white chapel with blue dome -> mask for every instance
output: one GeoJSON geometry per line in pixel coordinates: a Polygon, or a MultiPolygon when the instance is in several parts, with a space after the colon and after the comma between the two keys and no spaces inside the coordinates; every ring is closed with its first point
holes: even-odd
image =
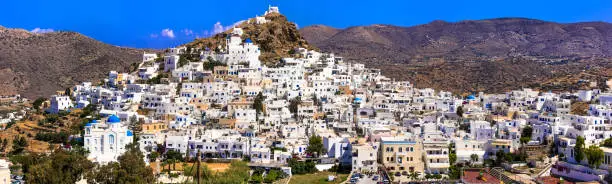
{"type": "Polygon", "coordinates": [[[123,121],[116,115],[112,115],[107,118],[105,122],[101,122],[96,120],[93,120],[84,127],[84,146],[89,152],[88,159],[89,159],[95,162],[106,163],[113,161],[117,161],[118,157],[123,154],[126,150],[125,146],[133,142],[133,133],[123,121]]]}

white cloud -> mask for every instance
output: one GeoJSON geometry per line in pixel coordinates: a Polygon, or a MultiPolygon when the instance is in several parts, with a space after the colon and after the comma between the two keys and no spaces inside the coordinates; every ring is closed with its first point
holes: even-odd
{"type": "Polygon", "coordinates": [[[223,32],[239,25],[246,21],[245,20],[241,20],[234,23],[232,25],[224,26],[219,22],[218,22],[213,25],[213,34],[215,34],[223,32]]]}
{"type": "Polygon", "coordinates": [[[161,32],[161,36],[171,38],[175,38],[175,36],[173,30],[172,30],[168,28],[164,29],[161,32]]]}
{"type": "Polygon", "coordinates": [[[43,28],[38,28],[38,27],[34,29],[29,32],[40,34],[52,32],[54,32],[54,30],[50,28],[45,29],[43,28]]]}
{"type": "Polygon", "coordinates": [[[189,29],[185,29],[180,31],[185,34],[187,36],[189,36],[193,34],[193,31],[189,29]]]}
{"type": "Polygon", "coordinates": [[[225,31],[224,26],[219,22],[218,22],[214,24],[213,27],[213,33],[215,34],[220,33],[224,31],[225,31]]]}

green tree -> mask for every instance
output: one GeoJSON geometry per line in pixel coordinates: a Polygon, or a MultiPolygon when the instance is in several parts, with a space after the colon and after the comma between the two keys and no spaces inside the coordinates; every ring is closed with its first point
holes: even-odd
{"type": "Polygon", "coordinates": [[[605,139],[602,145],[602,146],[610,148],[612,148],[612,138],[607,138],[609,139],[605,139]]]}
{"type": "Polygon", "coordinates": [[[265,98],[261,92],[259,92],[254,100],[253,105],[253,107],[256,111],[256,115],[258,120],[259,119],[259,115],[262,111],[263,113],[263,107],[264,109],[263,103],[265,99],[265,98]]]}
{"type": "Polygon", "coordinates": [[[33,103],[33,108],[37,110],[40,110],[42,104],[48,99],[41,97],[39,98],[37,98],[33,103]]]}
{"type": "Polygon", "coordinates": [[[520,141],[522,144],[525,144],[531,140],[533,129],[531,126],[526,126],[522,129],[520,141]]]}
{"type": "Polygon", "coordinates": [[[61,149],[57,149],[47,156],[41,155],[28,155],[39,157],[38,161],[28,166],[29,170],[25,174],[25,176],[27,183],[74,183],[80,180],[82,175],[93,168],[94,164],[87,159],[84,155],[74,151],[65,151],[61,149]]]}
{"type": "Polygon", "coordinates": [[[497,166],[500,166],[505,160],[506,159],[505,154],[503,151],[500,151],[496,152],[495,162],[493,163],[497,166]]]}
{"type": "Polygon", "coordinates": [[[442,175],[435,173],[437,174],[435,174],[431,177],[437,180],[441,179],[442,177],[442,175]]]}
{"type": "Polygon", "coordinates": [[[318,157],[318,156],[326,153],[326,151],[324,148],[322,138],[319,136],[314,135],[314,136],[309,137],[309,143],[306,149],[306,153],[308,153],[316,157],[318,157]]]}
{"type": "Polygon", "coordinates": [[[459,117],[462,117],[464,112],[463,108],[464,107],[460,106],[458,108],[457,106],[456,113],[459,117]]]}
{"type": "Polygon", "coordinates": [[[148,155],[148,158],[151,163],[152,162],[157,161],[155,160],[159,157],[159,153],[154,151],[152,152],[148,155]]]}
{"type": "Polygon", "coordinates": [[[300,97],[296,97],[292,99],[291,98],[289,108],[290,112],[295,114],[296,112],[297,114],[298,108],[298,107],[301,103],[301,99],[300,97]]]}
{"type": "Polygon", "coordinates": [[[133,143],[126,146],[126,152],[118,158],[118,162],[112,162],[105,165],[98,166],[87,173],[85,177],[89,183],[155,183],[155,178],[151,168],[147,166],[143,160],[144,156],[138,147],[138,143],[133,143]]]}
{"type": "Polygon", "coordinates": [[[597,86],[601,89],[599,90],[606,91],[610,88],[609,87],[607,84],[607,79],[600,79],[598,80],[597,81],[597,86]]]}
{"type": "Polygon", "coordinates": [[[263,171],[255,171],[251,176],[251,182],[256,183],[263,183],[264,179],[263,176],[263,171]]]}
{"type": "Polygon", "coordinates": [[[292,174],[302,174],[313,173],[317,171],[316,167],[314,166],[316,165],[314,162],[310,161],[299,161],[295,159],[290,159],[288,163],[289,167],[291,167],[292,174]]]}
{"type": "Polygon", "coordinates": [[[585,140],[582,136],[578,136],[576,139],[576,143],[574,149],[574,157],[577,163],[579,163],[584,159],[585,155],[584,156],[585,144],[585,140]]]}
{"type": "Polygon", "coordinates": [[[604,156],[604,153],[602,149],[597,146],[593,145],[592,145],[585,150],[585,154],[587,158],[590,167],[598,168],[601,164],[603,160],[604,156]]]}
{"type": "Polygon", "coordinates": [[[470,157],[471,162],[473,163],[478,162],[479,157],[478,156],[477,154],[471,154],[470,157]]]}
{"type": "Polygon", "coordinates": [[[452,151],[449,155],[449,161],[451,165],[455,163],[457,159],[457,157],[456,153],[452,153],[452,151]]]}
{"type": "Polygon", "coordinates": [[[207,181],[213,178],[214,177],[214,173],[204,164],[201,164],[199,169],[198,171],[197,167],[195,164],[192,166],[188,166],[184,168],[184,175],[194,177],[194,180],[197,180],[196,176],[197,178],[198,176],[200,181],[207,181]],[[197,174],[199,170],[199,176],[197,174]]]}
{"type": "MultiPolygon", "coordinates": [[[[411,171],[408,176],[410,179],[414,180],[418,179],[418,173],[417,173],[413,171],[411,171]]],[[[449,175],[453,173],[452,172],[450,173],[449,174],[449,175]]],[[[452,165],[451,167],[453,167],[452,165]]]]}
{"type": "Polygon", "coordinates": [[[249,178],[249,173],[250,169],[247,164],[246,162],[240,161],[232,161],[232,162],[229,168],[224,172],[217,174],[216,175],[213,179],[207,181],[207,183],[224,184],[234,184],[247,183],[249,178]]]}
{"type": "Polygon", "coordinates": [[[428,179],[432,179],[433,177],[434,176],[428,173],[426,173],[425,178],[428,179]]]}
{"type": "Polygon", "coordinates": [[[265,183],[271,183],[281,178],[284,178],[285,173],[277,169],[273,169],[269,171],[265,177],[264,180],[265,183]]]}
{"type": "Polygon", "coordinates": [[[71,88],[66,88],[65,91],[65,95],[67,96],[71,96],[71,92],[72,92],[71,88]]]}
{"type": "Polygon", "coordinates": [[[181,153],[178,151],[172,150],[168,150],[165,155],[165,159],[168,160],[172,160],[183,161],[184,159],[182,153],[181,153]]]}
{"type": "Polygon", "coordinates": [[[13,154],[19,154],[23,152],[26,146],[27,148],[28,144],[28,143],[25,137],[19,136],[15,136],[13,140],[12,151],[13,154]]]}

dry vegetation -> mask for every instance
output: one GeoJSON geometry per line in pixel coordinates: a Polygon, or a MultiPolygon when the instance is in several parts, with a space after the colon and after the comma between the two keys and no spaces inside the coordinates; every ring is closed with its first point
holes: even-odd
{"type": "Polygon", "coordinates": [[[470,93],[476,91],[495,93],[526,87],[544,90],[561,91],[584,89],[589,85],[580,81],[594,81],[612,78],[612,49],[610,40],[612,24],[601,22],[592,22],[565,24],[528,19],[500,18],[496,19],[451,23],[440,21],[435,21],[428,24],[410,27],[401,27],[388,25],[357,26],[344,29],[337,29],[319,25],[306,27],[300,30],[306,39],[323,51],[337,53],[348,61],[364,63],[369,67],[381,69],[382,73],[389,77],[414,82],[417,87],[428,87],[460,93],[470,93]]]}
{"type": "Polygon", "coordinates": [[[39,114],[33,114],[24,120],[19,122],[18,122],[9,128],[4,130],[0,130],[0,139],[8,139],[8,145],[4,153],[8,153],[12,151],[13,139],[18,136],[27,138],[28,146],[24,149],[28,152],[39,153],[45,153],[59,146],[59,144],[52,144],[48,142],[37,140],[35,140],[35,135],[42,132],[47,133],[58,133],[63,131],[73,134],[78,134],[77,130],[82,120],[78,115],[81,113],[78,109],[73,111],[69,114],[63,117],[59,118],[57,122],[43,126],[39,125],[39,121],[44,120],[46,116],[39,114]]]}
{"type": "MultiPolygon", "coordinates": [[[[218,172],[223,172],[229,168],[231,164],[232,163],[206,163],[202,162],[201,164],[207,166],[211,171],[218,172]]],[[[185,164],[186,167],[191,167],[196,163],[188,162],[184,162],[186,163],[181,162],[177,162],[176,164],[165,165],[162,169],[161,165],[159,166],[160,168],[158,169],[162,170],[170,168],[171,171],[182,171],[184,170],[183,165],[185,164]]],[[[155,162],[151,162],[149,166],[156,172],[160,171],[156,169],[160,163],[155,162]]]]}
{"type": "MultiPolygon", "coordinates": [[[[263,24],[257,24],[245,22],[236,27],[242,28],[244,32],[242,39],[250,38],[255,44],[259,45],[262,51],[260,58],[266,65],[274,65],[283,57],[290,57],[290,50],[292,50],[300,47],[310,49],[316,49],[307,43],[305,39],[301,36],[294,23],[288,21],[286,17],[277,13],[272,13],[265,16],[270,22],[263,24]]],[[[233,28],[222,33],[217,34],[209,38],[197,39],[185,45],[193,47],[209,48],[214,49],[218,47],[224,48],[226,43],[225,39],[233,30],[233,28]]]]}
{"type": "Polygon", "coordinates": [[[18,93],[30,99],[52,95],[56,90],[63,90],[80,82],[89,81],[96,83],[111,70],[122,71],[127,71],[131,64],[141,61],[143,50],[118,47],[100,42],[75,32],[55,32],[43,34],[36,34],[20,29],[9,29],[0,27],[0,95],[14,94],[18,93]]]}
{"type": "Polygon", "coordinates": [[[589,106],[588,102],[580,102],[576,101],[571,104],[571,108],[570,113],[572,114],[585,116],[588,115],[588,110],[589,106]]]}

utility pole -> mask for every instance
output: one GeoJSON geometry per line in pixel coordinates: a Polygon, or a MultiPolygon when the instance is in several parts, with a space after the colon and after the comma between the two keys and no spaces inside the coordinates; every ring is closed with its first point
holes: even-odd
{"type": "Polygon", "coordinates": [[[196,163],[196,173],[195,175],[196,179],[196,183],[199,184],[200,184],[200,163],[201,153],[199,149],[198,150],[198,151],[196,155],[197,158],[195,159],[197,160],[196,163]]]}

